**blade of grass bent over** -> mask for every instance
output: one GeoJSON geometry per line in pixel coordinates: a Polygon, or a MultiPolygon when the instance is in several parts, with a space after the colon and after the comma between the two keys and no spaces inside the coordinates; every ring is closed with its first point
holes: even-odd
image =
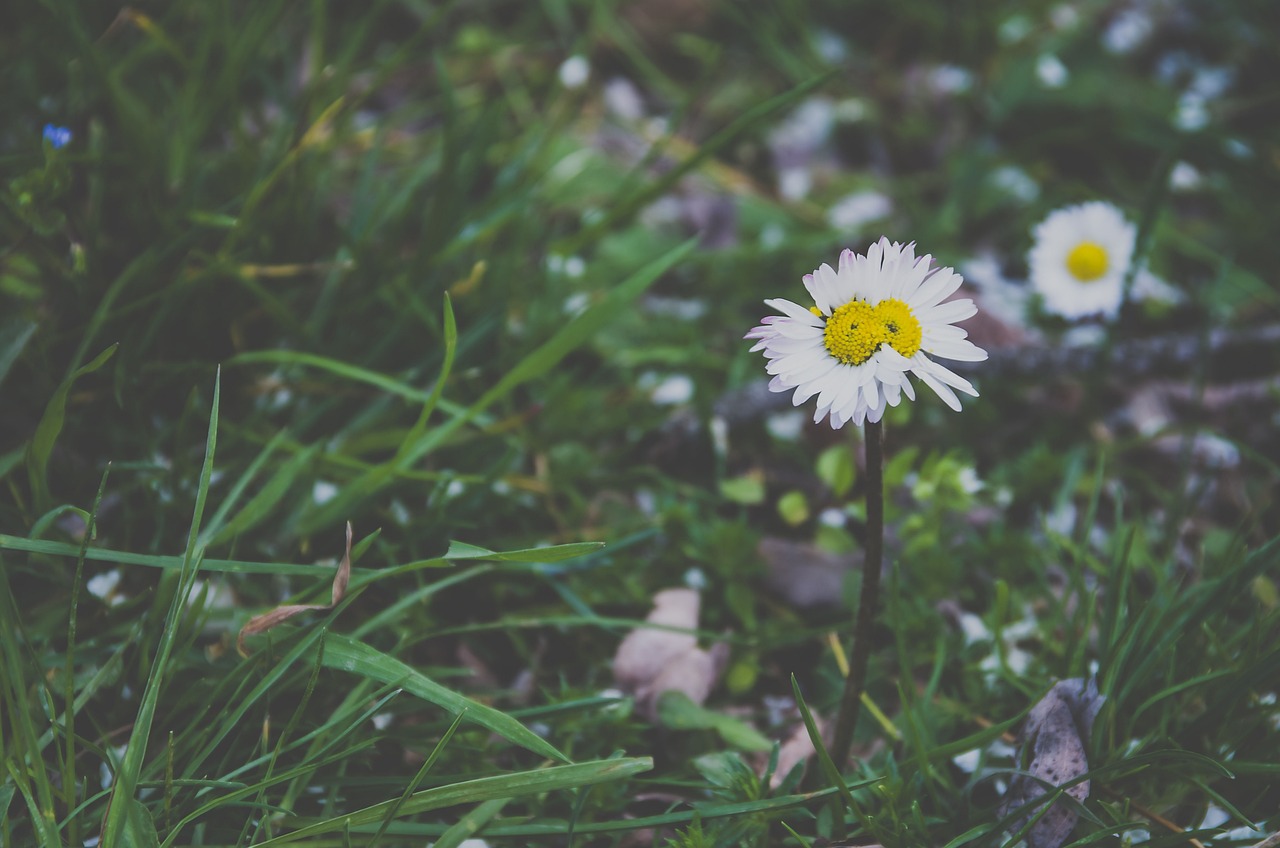
{"type": "Polygon", "coordinates": [[[568,763],[567,757],[515,719],[497,710],[474,701],[445,688],[408,665],[363,643],[345,636],[331,633],[327,638],[323,661],[326,666],[380,682],[395,684],[410,693],[456,714],[466,712],[468,718],[513,743],[542,756],[568,763]]]}
{"type": "Polygon", "coordinates": [[[147,743],[170,655],[176,638],[183,608],[198,571],[203,550],[198,544],[201,523],[213,469],[220,396],[220,368],[215,382],[206,447],[178,588],[170,604],[160,644],[153,661],[124,757],[114,783],[101,841],[102,848],[115,848],[122,845],[120,841],[127,820],[133,813],[134,795],[138,779],[146,754],[147,743]]]}

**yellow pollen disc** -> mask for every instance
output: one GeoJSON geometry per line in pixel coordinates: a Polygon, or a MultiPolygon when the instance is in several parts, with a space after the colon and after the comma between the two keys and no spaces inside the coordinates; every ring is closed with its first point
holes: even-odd
{"type": "Polygon", "coordinates": [[[809,311],[813,314],[818,317],[822,317],[822,313],[819,307],[818,308],[816,305],[809,307],[809,311]]]}
{"type": "Polygon", "coordinates": [[[857,365],[867,361],[886,339],[883,324],[873,308],[864,301],[854,300],[835,309],[827,321],[824,337],[826,349],[840,362],[847,365],[857,365]]]}
{"type": "Polygon", "coordinates": [[[922,343],[922,326],[906,303],[895,298],[882,301],[875,307],[875,313],[884,326],[885,340],[892,348],[904,357],[909,358],[919,351],[922,343]]]}
{"type": "Polygon", "coordinates": [[[1074,277],[1083,282],[1089,282],[1097,279],[1104,275],[1108,269],[1109,259],[1106,249],[1094,242],[1084,241],[1075,246],[1067,256],[1066,263],[1068,270],[1074,277]]]}

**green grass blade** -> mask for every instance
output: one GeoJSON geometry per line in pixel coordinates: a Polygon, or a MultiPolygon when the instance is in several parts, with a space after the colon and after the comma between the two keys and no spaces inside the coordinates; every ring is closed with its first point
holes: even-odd
{"type": "Polygon", "coordinates": [[[346,605],[344,604],[330,613],[323,625],[316,627],[304,634],[297,644],[269,670],[263,673],[252,690],[242,697],[236,698],[234,707],[222,715],[217,726],[199,752],[189,756],[183,766],[182,777],[188,779],[194,776],[206,760],[217,750],[224,739],[239,726],[241,720],[250,708],[265,696],[286,672],[290,670],[299,659],[314,653],[313,649],[323,638],[329,639],[333,637],[325,629],[346,605]]]}
{"type": "Polygon", "coordinates": [[[497,552],[481,547],[454,541],[444,555],[445,560],[488,560],[506,562],[530,562],[541,563],[556,562],[582,556],[596,551],[604,547],[604,543],[597,542],[570,543],[551,546],[520,549],[502,552],[497,552]]]}
{"type": "Polygon", "coordinates": [[[378,830],[370,841],[367,848],[375,848],[378,842],[396,816],[406,800],[416,792],[429,771],[443,752],[461,724],[465,713],[460,713],[454,720],[438,742],[403,792],[398,802],[389,808],[378,830]]]}
{"type": "Polygon", "coordinates": [[[372,386],[392,395],[418,402],[427,403],[432,393],[425,392],[379,372],[329,357],[299,351],[281,350],[262,350],[240,354],[228,360],[227,364],[232,366],[246,364],[269,363],[312,367],[346,379],[372,386]]]}
{"type": "MultiPolygon", "coordinates": [[[[648,757],[603,760],[476,779],[421,791],[414,794],[401,805],[400,813],[407,816],[452,806],[581,787],[621,779],[652,769],[653,761],[648,757]]],[[[306,825],[291,833],[260,843],[260,848],[299,840],[321,834],[339,832],[345,825],[358,826],[380,822],[387,809],[400,801],[394,799],[350,813],[306,825]]]]}
{"type": "Polygon", "coordinates": [[[359,641],[337,634],[329,634],[323,660],[327,667],[349,672],[378,682],[395,684],[403,689],[456,715],[465,711],[468,719],[488,729],[513,743],[542,756],[568,763],[567,757],[515,719],[497,710],[474,701],[441,686],[408,665],[359,641]]]}
{"type": "Polygon", "coordinates": [[[839,793],[847,809],[854,814],[862,816],[860,809],[841,773],[831,757],[802,694],[794,674],[791,679],[794,696],[807,732],[814,747],[820,767],[831,786],[839,793]]]}
{"type": "Polygon", "coordinates": [[[75,370],[58,386],[46,407],[29,445],[26,458],[28,474],[34,503],[38,512],[46,512],[51,500],[48,487],[47,474],[48,461],[65,421],[66,404],[71,387],[78,378],[97,370],[109,360],[118,347],[118,342],[105,349],[87,364],[75,370]]]}
{"type": "Polygon", "coordinates": [[[313,445],[304,449],[286,461],[252,498],[231,518],[218,529],[211,523],[211,533],[208,544],[213,545],[224,542],[255,527],[269,516],[271,511],[285,495],[300,475],[312,468],[316,457],[322,453],[321,445],[313,445]]]}
{"type": "Polygon", "coordinates": [[[457,349],[458,334],[456,320],[450,297],[446,291],[443,307],[445,342],[444,358],[437,380],[424,404],[417,420],[405,438],[397,452],[397,458],[405,451],[407,446],[417,443],[425,432],[429,418],[440,400],[443,392],[443,388],[451,372],[457,349]]]}
{"type": "MultiPolygon", "coordinates": [[[[761,799],[756,801],[719,803],[699,803],[696,809],[626,819],[620,818],[597,822],[577,823],[573,826],[573,834],[590,835],[631,831],[647,828],[658,828],[689,823],[696,816],[704,821],[719,818],[736,818],[802,807],[837,794],[836,786],[813,792],[761,799]]],[[[570,829],[569,822],[562,820],[518,820],[517,823],[499,823],[485,827],[485,835],[495,838],[510,838],[567,835],[570,829]]],[[[452,825],[402,823],[392,831],[402,835],[430,836],[443,834],[452,825]]],[[[876,783],[883,778],[875,777],[848,784],[849,789],[859,789],[876,783]]],[[[356,826],[354,832],[372,832],[372,826],[356,826]]]]}
{"type": "Polygon", "coordinates": [[[0,384],[2,384],[11,367],[36,331],[38,325],[33,322],[18,319],[8,321],[0,330],[0,384]]]}
{"type": "Polygon", "coordinates": [[[201,545],[206,548],[212,543],[212,539],[222,534],[228,515],[270,458],[286,438],[286,431],[281,430],[270,439],[231,488],[213,515],[206,524],[202,534],[201,545]]]}
{"type": "MultiPolygon", "coordinates": [[[[101,476],[99,486],[87,520],[80,554],[77,558],[73,580],[68,615],[67,642],[64,670],[64,699],[63,734],[65,741],[62,787],[66,809],[74,808],[76,804],[75,732],[74,727],[76,710],[75,685],[75,657],[77,637],[77,616],[80,592],[83,579],[84,551],[96,533],[96,523],[111,467],[109,462],[101,476]]],[[[73,845],[81,843],[78,819],[72,819],[69,823],[68,839],[73,845]]]]}
{"type": "Polygon", "coordinates": [[[203,550],[198,547],[201,523],[213,469],[220,398],[220,370],[215,382],[205,453],[178,588],[171,602],[160,644],[153,661],[124,757],[114,783],[101,843],[104,848],[116,848],[130,843],[121,841],[127,819],[131,816],[136,787],[146,754],[147,744],[171,651],[178,634],[178,626],[187,597],[199,568],[203,550]]]}
{"type": "Polygon", "coordinates": [[[510,800],[509,798],[501,798],[484,802],[465,814],[436,841],[431,848],[457,848],[466,840],[472,837],[500,813],[510,800]]]}
{"type": "Polygon", "coordinates": [[[388,480],[396,469],[410,466],[442,444],[465,423],[473,419],[502,397],[520,385],[546,374],[566,356],[582,345],[619,316],[648,287],[687,256],[696,247],[697,239],[691,239],[638,270],[616,288],[603,300],[572,320],[551,338],[524,358],[462,414],[427,432],[414,443],[405,445],[389,463],[378,466],[351,482],[330,501],[300,522],[299,531],[304,535],[335,522],[351,512],[360,500],[370,495],[388,480]]]}
{"type": "Polygon", "coordinates": [[[61,848],[62,843],[57,835],[53,819],[53,812],[51,804],[46,808],[47,812],[42,810],[41,802],[37,800],[28,781],[20,765],[6,759],[3,764],[11,782],[10,788],[16,787],[17,792],[21,794],[27,805],[33,829],[38,837],[39,844],[51,848],[61,848]]]}

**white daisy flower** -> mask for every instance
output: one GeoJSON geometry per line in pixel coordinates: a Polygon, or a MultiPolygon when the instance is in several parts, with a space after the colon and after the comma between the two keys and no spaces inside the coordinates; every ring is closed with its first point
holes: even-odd
{"type": "Polygon", "coordinates": [[[828,415],[833,429],[851,421],[857,426],[880,420],[887,406],[897,406],[903,394],[914,401],[914,390],[906,374],[912,372],[958,412],[961,407],[954,388],[976,397],[977,390],[966,380],[929,358],[929,354],[962,361],[985,361],[987,353],[967,340],[967,331],[952,325],[977,313],[971,299],[942,302],[959,288],[963,279],[950,268],[931,268],[932,256],[916,257],[914,244],[902,245],[882,238],[863,255],[843,250],[836,270],[825,264],[802,280],[815,305],[808,309],[783,298],[764,302],[784,314],[765,317],[745,338],[758,340],[752,351],[763,350],[773,377],[769,388],[777,393],[794,389],[793,404],[797,406],[817,395],[815,423],[828,415]]]}
{"type": "Polygon", "coordinates": [[[1049,215],[1034,231],[1034,244],[1028,255],[1031,283],[1044,300],[1045,309],[1071,320],[1099,313],[1108,318],[1114,317],[1120,308],[1123,280],[1133,255],[1135,230],[1116,207],[1106,202],[1095,201],[1057,210],[1049,215]]]}

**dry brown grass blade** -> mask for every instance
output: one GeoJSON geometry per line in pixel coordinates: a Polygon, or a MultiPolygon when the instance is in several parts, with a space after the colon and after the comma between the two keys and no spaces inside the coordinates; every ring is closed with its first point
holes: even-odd
{"type": "Polygon", "coordinates": [[[330,604],[284,605],[277,607],[266,613],[254,617],[241,629],[237,637],[237,649],[241,656],[248,656],[244,646],[245,637],[265,632],[302,612],[331,609],[344,599],[350,580],[353,527],[349,521],[346,526],[346,538],[345,553],[337,568],[332,587],[331,600],[330,604]]]}

